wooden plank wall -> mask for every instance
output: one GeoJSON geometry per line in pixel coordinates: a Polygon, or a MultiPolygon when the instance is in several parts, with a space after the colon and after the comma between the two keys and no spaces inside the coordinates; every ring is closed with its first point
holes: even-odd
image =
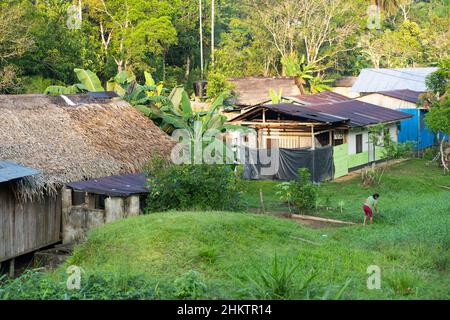
{"type": "Polygon", "coordinates": [[[23,203],[17,201],[11,189],[11,184],[5,183],[0,184],[0,262],[57,242],[61,240],[61,205],[60,196],[53,198],[47,198],[43,200],[23,203]]]}
{"type": "Polygon", "coordinates": [[[267,148],[267,139],[278,139],[278,148],[306,148],[311,147],[311,133],[299,130],[290,129],[290,130],[270,129],[270,135],[268,129],[262,129],[260,132],[262,139],[262,143],[259,148],[267,148]]]}

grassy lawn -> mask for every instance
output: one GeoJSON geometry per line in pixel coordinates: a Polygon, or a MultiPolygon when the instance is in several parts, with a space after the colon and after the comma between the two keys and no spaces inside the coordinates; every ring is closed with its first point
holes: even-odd
{"type": "MultiPolygon", "coordinates": [[[[450,191],[437,185],[450,185],[450,178],[443,176],[440,170],[420,160],[412,160],[394,166],[386,172],[382,184],[376,188],[361,187],[358,178],[343,182],[323,183],[320,188],[321,201],[337,208],[339,200],[345,201],[344,210],[319,211],[319,215],[360,222],[362,218],[361,201],[375,190],[380,193],[380,207],[385,219],[365,227],[360,225],[347,227],[312,229],[292,220],[249,213],[211,212],[168,212],[135,217],[109,224],[92,231],[87,242],[79,246],[67,264],[80,265],[89,276],[109,275],[113,278],[126,279],[113,282],[121,290],[134,290],[127,279],[141,279],[140,289],[148,287],[150,293],[139,296],[146,298],[181,298],[198,283],[205,286],[195,297],[211,299],[224,298],[252,298],[271,297],[274,290],[284,293],[282,297],[295,299],[336,297],[343,287],[341,298],[356,299],[450,299],[449,263],[450,191]],[[381,268],[381,290],[369,290],[366,285],[367,269],[372,264],[381,268]],[[280,270],[297,266],[290,281],[283,281],[280,270]],[[260,275],[271,275],[278,280],[263,283],[260,275]],[[272,267],[275,260],[281,265],[277,273],[272,267]],[[198,273],[190,278],[183,275],[194,270],[198,273]],[[313,272],[315,276],[307,285],[303,285],[313,272]]],[[[274,194],[273,188],[276,183],[269,181],[250,181],[246,183],[249,205],[255,208],[259,206],[259,188],[263,189],[265,204],[269,210],[286,210],[274,194]]],[[[60,270],[45,275],[45,281],[57,283],[56,287],[65,285],[64,265],[60,270]]],[[[55,288],[52,298],[63,298],[62,289],[55,288]]],[[[111,297],[111,293],[105,292],[100,297],[111,297]]]]}

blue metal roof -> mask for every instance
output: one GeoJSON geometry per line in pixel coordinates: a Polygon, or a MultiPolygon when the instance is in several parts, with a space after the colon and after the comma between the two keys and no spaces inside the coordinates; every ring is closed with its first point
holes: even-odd
{"type": "Polygon", "coordinates": [[[363,69],[352,87],[351,91],[364,93],[371,92],[377,92],[382,91],[407,89],[420,92],[426,91],[425,78],[431,73],[437,70],[437,68],[397,68],[363,69]]]}
{"type": "Polygon", "coordinates": [[[5,182],[16,179],[21,178],[28,176],[35,175],[40,173],[38,170],[20,165],[16,163],[9,161],[4,161],[0,160],[0,183],[5,182]]]}

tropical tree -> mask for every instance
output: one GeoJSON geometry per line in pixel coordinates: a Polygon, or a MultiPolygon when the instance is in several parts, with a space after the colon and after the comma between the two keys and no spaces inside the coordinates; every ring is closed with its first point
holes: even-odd
{"type": "Polygon", "coordinates": [[[449,84],[450,76],[450,60],[442,60],[438,70],[428,76],[426,82],[429,92],[423,95],[422,100],[422,106],[429,108],[429,112],[425,115],[425,121],[429,129],[439,134],[440,133],[444,135],[440,142],[440,159],[445,172],[449,172],[450,158],[450,153],[447,155],[444,149],[444,144],[450,134],[450,88],[449,84]]]}
{"type": "Polygon", "coordinates": [[[150,105],[137,105],[136,107],[148,116],[168,134],[176,134],[175,130],[182,129],[182,136],[188,138],[184,142],[192,152],[190,155],[192,163],[197,163],[195,159],[203,159],[203,154],[198,154],[196,150],[203,150],[209,146],[214,146],[214,157],[218,157],[224,160],[228,163],[234,160],[234,152],[229,148],[220,135],[224,133],[228,130],[246,130],[239,126],[226,124],[227,118],[219,112],[224,103],[224,94],[220,95],[212,104],[208,111],[195,112],[191,106],[191,102],[187,93],[183,87],[177,87],[172,90],[165,104],[158,108],[150,105]]]}

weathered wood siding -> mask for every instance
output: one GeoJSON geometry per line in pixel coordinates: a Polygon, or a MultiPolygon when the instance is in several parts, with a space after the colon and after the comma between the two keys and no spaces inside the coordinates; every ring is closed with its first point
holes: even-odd
{"type": "Polygon", "coordinates": [[[60,197],[54,198],[47,198],[43,200],[23,203],[17,201],[11,189],[11,184],[4,183],[0,185],[0,262],[57,242],[61,240],[61,204],[60,197]]]}

